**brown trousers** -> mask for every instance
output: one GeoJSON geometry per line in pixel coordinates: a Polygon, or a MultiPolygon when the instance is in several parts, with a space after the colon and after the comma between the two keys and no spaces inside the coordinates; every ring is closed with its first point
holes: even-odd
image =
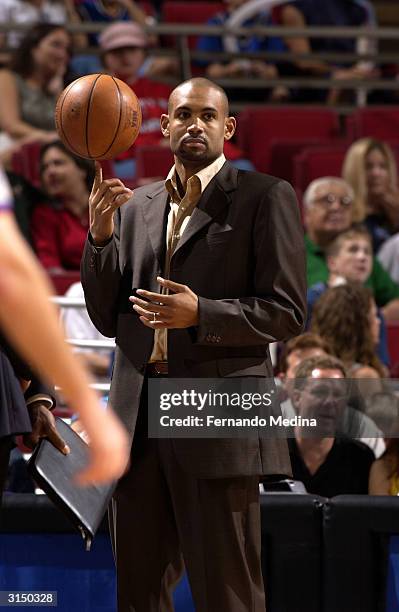
{"type": "Polygon", "coordinates": [[[143,396],[133,446],[130,470],[120,481],[113,502],[114,537],[118,580],[118,612],[173,612],[172,589],[186,568],[195,605],[196,612],[265,612],[265,600],[260,558],[260,515],[258,477],[247,477],[216,479],[198,479],[182,469],[175,457],[171,441],[148,439],[146,431],[147,407],[143,396]]]}

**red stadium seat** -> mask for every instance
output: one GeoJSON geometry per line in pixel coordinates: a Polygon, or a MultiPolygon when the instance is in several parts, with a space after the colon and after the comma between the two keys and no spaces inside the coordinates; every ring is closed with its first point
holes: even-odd
{"type": "Polygon", "coordinates": [[[270,160],[269,173],[274,176],[284,179],[292,183],[294,182],[294,158],[304,150],[310,147],[327,145],[329,141],[314,139],[274,139],[270,141],[270,160]]]}
{"type": "MultiPolygon", "coordinates": [[[[202,1],[180,1],[168,0],[163,4],[162,15],[162,21],[165,23],[202,24],[206,24],[208,20],[218,12],[225,10],[225,6],[222,2],[202,1]]],[[[190,49],[195,49],[198,36],[190,36],[188,39],[190,49]]],[[[168,37],[168,43],[174,45],[175,37],[168,37]]]]}
{"type": "Polygon", "coordinates": [[[270,172],[271,162],[271,143],[281,139],[288,140],[315,140],[330,141],[336,139],[339,135],[339,120],[337,112],[322,108],[296,109],[288,107],[281,108],[248,108],[241,112],[238,121],[238,144],[260,172],[270,172]]]}
{"type": "Polygon", "coordinates": [[[399,109],[386,108],[382,107],[369,108],[359,109],[347,117],[347,131],[348,135],[352,140],[364,137],[369,137],[389,141],[399,141],[399,109]]]}
{"type": "Polygon", "coordinates": [[[49,273],[50,279],[53,286],[56,294],[60,295],[64,295],[65,293],[72,284],[80,281],[80,275],[79,271],[65,271],[55,272],[56,271],[49,273]]]}
{"type": "Polygon", "coordinates": [[[340,144],[306,149],[294,158],[294,184],[300,191],[304,192],[309,183],[315,179],[325,176],[341,176],[341,171],[343,162],[348,146],[347,144],[340,144]]]}
{"type": "Polygon", "coordinates": [[[387,322],[387,331],[388,349],[390,357],[391,367],[391,375],[398,378],[399,370],[399,322],[387,322]]]}
{"type": "Polygon", "coordinates": [[[160,177],[165,178],[174,162],[173,155],[168,147],[156,145],[137,146],[135,158],[136,160],[136,180],[145,178],[160,177]]]}

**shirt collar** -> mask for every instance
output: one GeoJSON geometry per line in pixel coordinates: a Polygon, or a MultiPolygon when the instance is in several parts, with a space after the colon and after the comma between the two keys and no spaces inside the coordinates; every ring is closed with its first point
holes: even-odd
{"type": "MultiPolygon", "coordinates": [[[[202,194],[210,182],[216,175],[219,172],[226,161],[224,154],[222,153],[215,161],[198,172],[189,179],[190,182],[193,177],[198,177],[193,180],[200,180],[201,193],[202,194]]],[[[174,164],[168,174],[165,181],[165,187],[172,199],[176,195],[179,202],[181,198],[177,189],[176,174],[176,168],[174,164]]]]}

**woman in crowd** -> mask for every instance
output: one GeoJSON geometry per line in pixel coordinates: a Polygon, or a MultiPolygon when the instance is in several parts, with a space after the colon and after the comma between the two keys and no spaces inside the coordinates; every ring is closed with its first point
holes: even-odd
{"type": "Polygon", "coordinates": [[[364,221],[372,236],[374,251],[377,251],[383,242],[399,229],[399,194],[396,161],[394,153],[387,143],[369,138],[364,138],[355,142],[349,149],[346,155],[343,166],[343,177],[354,189],[355,195],[353,221],[364,221]]]}
{"type": "Polygon", "coordinates": [[[33,244],[39,259],[44,267],[50,271],[71,270],[79,270],[81,257],[88,229],[88,203],[89,195],[94,176],[94,167],[91,161],[76,156],[66,149],[60,141],[54,141],[43,146],[40,156],[41,179],[43,190],[52,203],[38,205],[34,210],[31,221],[31,232],[33,244]]]}
{"type": "Polygon", "coordinates": [[[9,69],[0,70],[0,128],[3,132],[3,140],[2,149],[19,141],[35,140],[44,142],[55,139],[56,135],[55,131],[54,112],[57,97],[64,87],[64,78],[71,53],[71,38],[63,26],[50,24],[38,24],[28,32],[15,52],[9,69]]]}
{"type": "Polygon", "coordinates": [[[380,322],[377,316],[377,310],[371,290],[357,283],[349,283],[328,289],[314,305],[311,327],[311,331],[320,335],[329,345],[331,354],[340,359],[344,364],[352,378],[380,378],[386,376],[386,371],[376,354],[376,346],[378,342],[380,322]]]}

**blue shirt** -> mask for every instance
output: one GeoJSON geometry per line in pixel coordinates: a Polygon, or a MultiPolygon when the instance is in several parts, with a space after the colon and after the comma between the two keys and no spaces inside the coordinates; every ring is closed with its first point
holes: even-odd
{"type": "MultiPolygon", "coordinates": [[[[271,51],[281,51],[286,49],[282,39],[277,37],[263,38],[256,36],[242,36],[237,38],[239,51],[246,52],[271,51]]],[[[221,52],[225,51],[223,37],[206,35],[199,38],[197,45],[197,50],[208,52],[221,52]]],[[[242,27],[251,27],[255,25],[260,25],[267,26],[273,24],[269,13],[263,12],[244,22],[242,27]]],[[[213,25],[223,26],[231,14],[227,12],[220,12],[210,19],[206,24],[213,25]]],[[[201,65],[208,65],[211,61],[200,60],[201,65]]]]}

